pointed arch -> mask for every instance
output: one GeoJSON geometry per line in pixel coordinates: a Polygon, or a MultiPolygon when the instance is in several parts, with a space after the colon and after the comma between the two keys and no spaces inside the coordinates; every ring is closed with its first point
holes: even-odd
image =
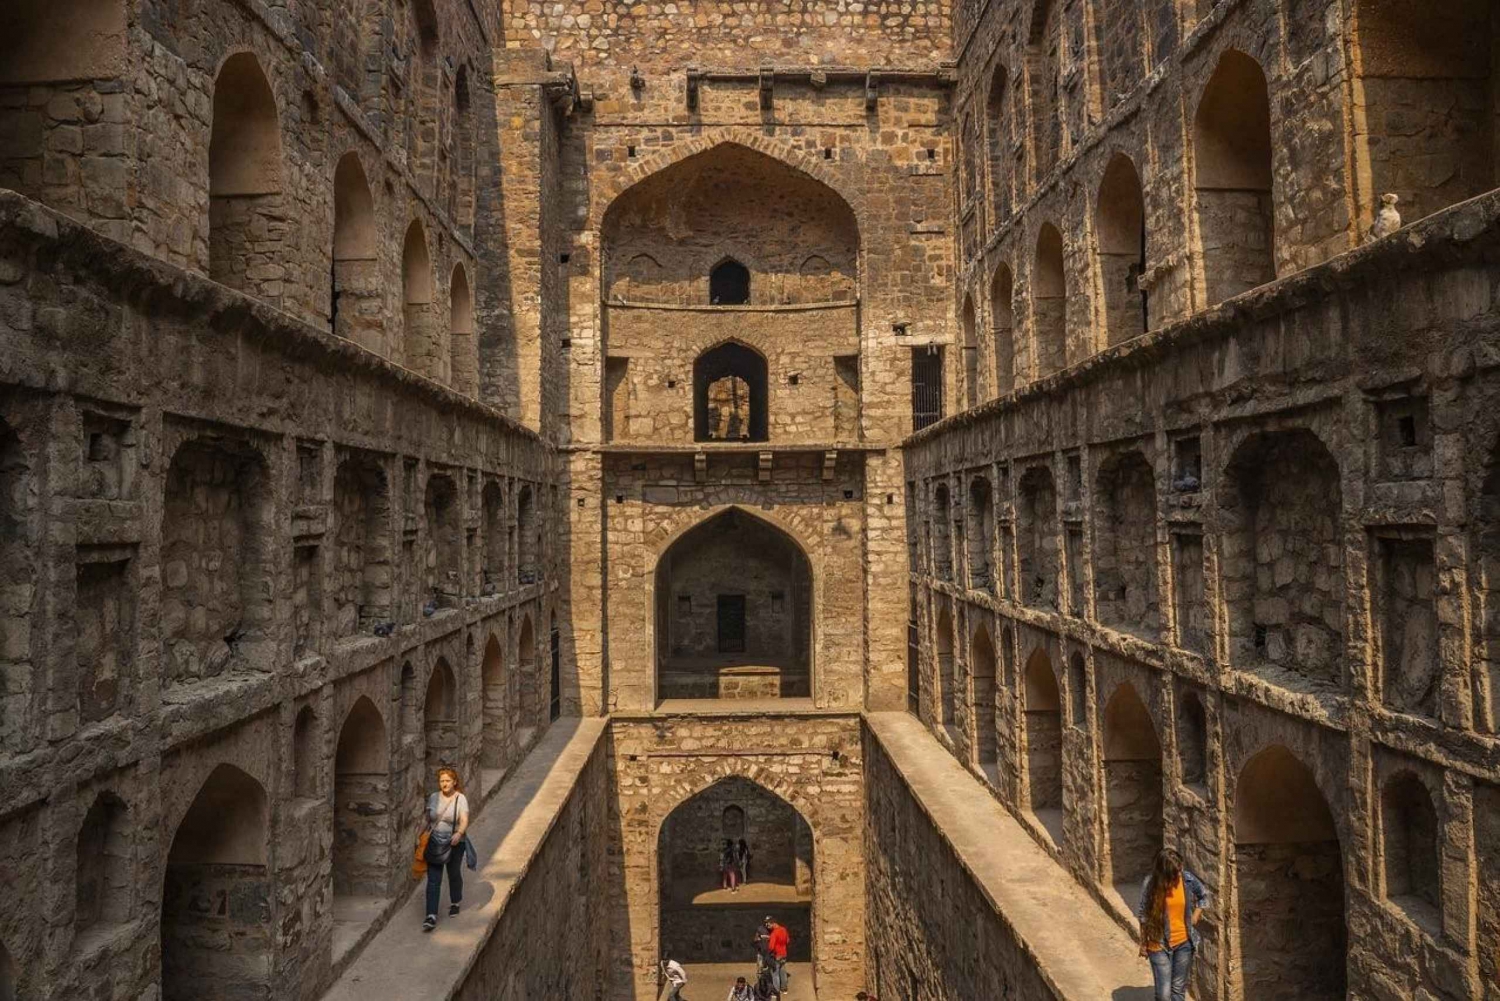
{"type": "Polygon", "coordinates": [[[1033,369],[1039,378],[1061,371],[1068,365],[1067,338],[1067,291],[1063,239],[1057,228],[1050,223],[1044,223],[1038,232],[1031,279],[1033,342],[1033,369]]]}
{"type": "Polygon", "coordinates": [[[1027,807],[1054,839],[1060,843],[1063,800],[1062,737],[1062,707],[1057,677],[1048,654],[1040,646],[1028,657],[1023,678],[1023,706],[1025,730],[1027,807]]]}
{"type": "Polygon", "coordinates": [[[1004,64],[997,63],[992,73],[986,106],[987,140],[992,211],[991,218],[995,226],[1008,221],[1014,210],[1014,173],[1015,155],[1013,151],[1015,131],[1015,112],[1008,70],[1004,64]]]}
{"type": "Polygon", "coordinates": [[[481,668],[482,708],[481,767],[487,771],[499,771],[505,767],[509,732],[508,705],[503,646],[495,633],[490,633],[486,640],[481,668]]]}
{"type": "Polygon", "coordinates": [[[1234,49],[1224,51],[1201,97],[1194,117],[1194,148],[1199,235],[1207,301],[1211,306],[1276,278],[1272,167],[1273,153],[1269,91],[1266,77],[1258,61],[1234,49]]]}
{"type": "Polygon", "coordinates": [[[276,98],[257,57],[251,52],[238,52],[223,62],[214,84],[209,156],[209,275],[214,281],[280,306],[287,275],[282,243],[287,229],[284,217],[282,147],[276,98]]]}
{"type": "Polygon", "coordinates": [[[334,333],[379,354],[388,354],[383,332],[381,279],[378,255],[378,230],[373,199],[366,174],[358,154],[351,150],[338,161],[334,178],[334,221],[332,287],[330,306],[331,326],[334,333]]]}
{"type": "Polygon", "coordinates": [[[1133,685],[1127,681],[1118,686],[1103,710],[1103,757],[1106,798],[1105,815],[1108,843],[1108,880],[1126,901],[1134,903],[1136,889],[1151,870],[1155,856],[1163,846],[1162,750],[1153,720],[1133,685]]]}
{"type": "Polygon", "coordinates": [[[974,730],[973,753],[975,762],[982,767],[996,765],[998,761],[998,734],[996,728],[996,654],[988,627],[982,622],[976,626],[971,640],[969,662],[973,688],[974,710],[974,730]]]}
{"type": "Polygon", "coordinates": [[[403,243],[402,290],[404,326],[404,363],[407,368],[440,381],[447,360],[443,335],[438,326],[438,315],[433,302],[433,270],[425,228],[420,219],[414,219],[408,226],[403,243]]]}
{"type": "Polygon", "coordinates": [[[473,298],[467,272],[463,264],[459,263],[454,266],[450,281],[450,367],[452,388],[457,392],[472,397],[478,393],[478,354],[475,333],[473,298]]]}
{"type": "Polygon", "coordinates": [[[1103,301],[1108,345],[1121,343],[1149,330],[1148,296],[1141,285],[1147,262],[1147,234],[1142,183],[1133,161],[1123,153],[1117,153],[1110,159],[1099,188],[1096,220],[1100,278],[1103,288],[1103,301]]]}
{"type": "Polygon", "coordinates": [[[721,440],[767,441],[769,436],[769,381],[767,360],[761,352],[738,339],[731,339],[705,351],[693,362],[695,441],[721,440]]]}

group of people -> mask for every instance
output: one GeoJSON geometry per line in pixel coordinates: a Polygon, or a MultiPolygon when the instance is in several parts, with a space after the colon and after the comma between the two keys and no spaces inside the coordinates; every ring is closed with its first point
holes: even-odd
{"type": "Polygon", "coordinates": [[[721,889],[727,889],[736,894],[741,884],[748,881],[751,856],[748,843],[743,837],[736,842],[727,838],[722,843],[719,866],[721,889]]]}
{"type": "MultiPolygon", "coordinates": [[[[788,929],[768,915],[757,929],[752,943],[756,958],[756,977],[753,986],[745,976],[738,976],[725,1001],[769,1001],[773,998],[783,1001],[787,997],[790,977],[786,968],[791,936],[788,929]]],[[[669,990],[664,1001],[687,1001],[682,992],[688,980],[685,969],[676,960],[668,959],[662,963],[662,971],[669,990]]]]}

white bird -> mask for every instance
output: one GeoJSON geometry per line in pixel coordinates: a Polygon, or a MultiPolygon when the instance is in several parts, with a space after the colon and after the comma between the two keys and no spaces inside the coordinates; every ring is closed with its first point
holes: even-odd
{"type": "Polygon", "coordinates": [[[1391,193],[1387,193],[1381,196],[1381,207],[1377,213],[1373,224],[1369,232],[1369,241],[1372,242],[1390,235],[1400,229],[1402,224],[1401,216],[1396,206],[1399,201],[1398,195],[1391,193]]]}

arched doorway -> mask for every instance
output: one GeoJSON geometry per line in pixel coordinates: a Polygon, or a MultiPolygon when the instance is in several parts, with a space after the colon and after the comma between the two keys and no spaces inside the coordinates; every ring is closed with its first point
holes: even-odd
{"type": "Polygon", "coordinates": [[[1140,881],[1150,872],[1153,860],[1163,845],[1163,805],[1161,748],[1152,719],[1133,686],[1127,682],[1119,686],[1104,709],[1103,741],[1109,869],[1106,880],[1133,909],[1140,881]]]}
{"type": "Polygon", "coordinates": [[[975,629],[972,639],[969,665],[973,686],[975,733],[973,751],[975,761],[990,774],[992,780],[998,779],[998,734],[996,728],[996,656],[988,627],[982,624],[975,629]]]}
{"type": "Polygon", "coordinates": [[[335,760],[334,793],[335,800],[332,856],[333,886],[336,903],[340,897],[386,896],[390,874],[390,831],[391,793],[387,732],[383,717],[368,697],[360,697],[348,713],[339,734],[335,760]]]}
{"type": "Polygon", "coordinates": [[[768,368],[766,359],[758,352],[736,341],[729,341],[703,353],[694,361],[695,441],[768,441],[768,368]]]}
{"type": "Polygon", "coordinates": [[[245,1001],[270,998],[272,942],[271,913],[271,883],[267,854],[267,797],[260,782],[232,765],[220,764],[206,779],[176,830],[167,859],[161,914],[162,1001],[196,1001],[207,996],[245,1001]],[[234,949],[223,948],[225,942],[234,942],[234,949]]]}
{"type": "Polygon", "coordinates": [[[506,750],[507,732],[509,727],[507,689],[504,667],[504,655],[499,639],[492,633],[486,641],[481,669],[482,699],[481,766],[484,773],[483,788],[487,790],[498,781],[506,765],[506,750]]]}
{"type": "Polygon", "coordinates": [[[424,703],[425,758],[426,771],[423,782],[435,787],[437,768],[445,766],[456,766],[459,743],[457,715],[458,696],[454,675],[445,658],[439,658],[430,676],[424,703]]]}
{"type": "Polygon", "coordinates": [[[1344,878],[1340,845],[1333,817],[1311,771],[1284,746],[1274,745],[1253,756],[1241,772],[1235,792],[1233,830],[1241,998],[1247,1001],[1342,1001],[1346,993],[1347,940],[1344,878]]]}
{"type": "MultiPolygon", "coordinates": [[[[790,960],[794,985],[810,984],[813,958],[814,842],[810,825],[792,805],[754,781],[738,776],[722,779],[678,805],[660,825],[657,844],[659,940],[662,953],[686,965],[729,963],[745,965],[750,935],[768,914],[787,927],[791,937],[790,960]],[[748,879],[736,893],[721,888],[720,853],[725,840],[745,839],[751,856],[748,879]]],[[[730,973],[721,990],[718,980],[698,981],[705,996],[725,994],[736,973],[730,973]]]]}
{"type": "Polygon", "coordinates": [[[239,52],[226,59],[214,84],[212,128],[209,149],[209,276],[217,282],[280,306],[284,276],[278,267],[265,266],[282,264],[283,205],[282,151],[276,97],[254,53],[239,52]]]}
{"type": "Polygon", "coordinates": [[[778,528],[742,510],[731,507],[687,531],[660,556],[655,575],[657,686],[659,698],[754,698],[811,696],[813,583],[809,561],[799,545],[778,528]]]}

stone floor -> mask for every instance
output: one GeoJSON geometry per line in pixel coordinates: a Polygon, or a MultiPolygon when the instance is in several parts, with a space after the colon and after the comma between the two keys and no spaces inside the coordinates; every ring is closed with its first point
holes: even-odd
{"type": "MultiPolygon", "coordinates": [[[[755,967],[753,962],[742,964],[683,964],[688,976],[688,983],[681,997],[685,1001],[724,1001],[738,976],[743,976],[753,985],[755,977],[755,967]]],[[[787,965],[791,976],[789,992],[784,996],[787,1001],[818,1001],[819,995],[811,986],[812,968],[810,963],[793,963],[787,965]]],[[[667,989],[663,986],[658,999],[666,998],[667,989]]]]}

